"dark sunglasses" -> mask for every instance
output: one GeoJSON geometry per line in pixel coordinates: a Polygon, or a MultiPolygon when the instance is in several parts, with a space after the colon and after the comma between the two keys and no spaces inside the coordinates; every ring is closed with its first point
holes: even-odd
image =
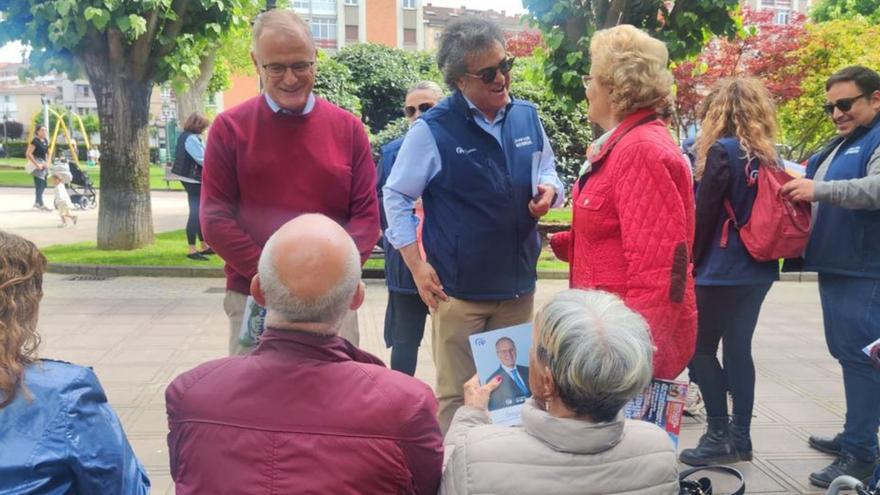
{"type": "Polygon", "coordinates": [[[406,106],[404,109],[405,116],[410,119],[416,113],[417,109],[419,113],[424,113],[431,109],[435,105],[432,103],[422,103],[416,107],[414,106],[406,106]]]}
{"type": "Polygon", "coordinates": [[[848,98],[842,98],[833,103],[827,103],[823,105],[823,109],[825,113],[829,115],[833,114],[835,107],[843,112],[848,112],[852,107],[855,101],[860,98],[870,96],[864,93],[857,96],[852,97],[848,98]]]}
{"type": "Polygon", "coordinates": [[[475,74],[466,73],[467,76],[480,79],[485,84],[491,84],[496,78],[499,71],[504,75],[509,74],[513,66],[516,57],[507,57],[501,61],[497,67],[488,67],[480,70],[475,74]]]}

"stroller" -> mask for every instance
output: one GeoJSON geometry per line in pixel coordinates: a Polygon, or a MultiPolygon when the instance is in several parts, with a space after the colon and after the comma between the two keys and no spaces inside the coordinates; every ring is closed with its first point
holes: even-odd
{"type": "Polygon", "coordinates": [[[80,169],[74,161],[69,162],[72,179],[69,185],[71,202],[79,209],[94,209],[97,205],[97,201],[96,190],[87,173],[80,169]]]}
{"type": "Polygon", "coordinates": [[[880,494],[880,465],[875,470],[874,475],[867,486],[858,480],[849,476],[841,476],[832,481],[825,495],[837,495],[845,490],[845,493],[854,493],[860,495],[876,495],[880,494]],[[853,492],[848,491],[853,489],[853,492]]]}

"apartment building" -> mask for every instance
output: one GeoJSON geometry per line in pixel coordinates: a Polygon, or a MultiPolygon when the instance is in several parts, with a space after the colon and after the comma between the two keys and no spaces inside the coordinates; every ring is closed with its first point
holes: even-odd
{"type": "Polygon", "coordinates": [[[310,24],[317,45],[329,53],[333,53],[340,48],[359,42],[372,42],[409,50],[424,50],[424,31],[422,15],[421,0],[292,0],[291,8],[310,24]]]}
{"type": "Polygon", "coordinates": [[[807,15],[813,0],[744,0],[742,4],[756,10],[771,10],[775,11],[774,20],[776,24],[788,24],[792,12],[798,12],[807,15]]]}
{"type": "Polygon", "coordinates": [[[512,34],[528,29],[519,16],[508,16],[506,11],[482,10],[470,9],[465,6],[455,8],[435,6],[428,2],[423,9],[425,40],[424,49],[430,51],[438,49],[440,36],[448,23],[457,18],[473,16],[491,20],[498,24],[505,33],[512,34]]]}

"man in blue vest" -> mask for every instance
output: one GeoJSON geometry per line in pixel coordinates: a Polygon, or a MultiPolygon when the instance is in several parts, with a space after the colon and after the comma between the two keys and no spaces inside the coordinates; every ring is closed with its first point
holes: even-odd
{"type": "Polygon", "coordinates": [[[434,361],[437,371],[437,393],[440,404],[439,421],[445,433],[457,408],[462,405],[462,385],[476,373],[467,337],[472,334],[528,322],[532,314],[537,260],[541,247],[536,221],[552,207],[563,204],[563,187],[556,173],[552,150],[533,104],[509,97],[510,75],[513,59],[507,55],[502,31],[492,22],[477,18],[453,20],[443,33],[437,57],[444,79],[453,93],[416,121],[407,133],[384,189],[384,205],[389,226],[385,236],[400,252],[414,279],[420,296],[431,309],[434,361]],[[417,220],[412,213],[413,201],[421,195],[425,207],[423,239],[427,260],[421,258],[416,241],[417,220]]]}
{"type": "Polygon", "coordinates": [[[847,412],[843,431],[832,438],[809,437],[810,447],[838,456],[832,464],[810,475],[811,484],[826,488],[836,476],[849,475],[865,481],[873,473],[878,457],[878,427],[880,423],[880,371],[873,368],[869,356],[861,350],[880,338],[880,74],[862,66],[849,66],[835,73],[826,82],[826,111],[835,123],[838,135],[829,145],[809,160],[805,178],[791,181],[782,188],[788,199],[813,202],[813,225],[805,256],[805,270],[818,272],[826,340],[829,350],[842,366],[847,412]]]}

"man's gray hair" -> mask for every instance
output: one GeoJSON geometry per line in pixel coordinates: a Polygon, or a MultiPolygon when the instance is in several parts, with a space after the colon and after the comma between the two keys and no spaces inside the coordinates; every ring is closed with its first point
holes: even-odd
{"type": "Polygon", "coordinates": [[[505,40],[502,32],[498,25],[489,20],[473,17],[456,19],[447,25],[440,38],[440,46],[437,56],[438,66],[443,75],[444,81],[451,90],[457,90],[456,81],[462,77],[467,71],[467,62],[469,57],[492,47],[496,42],[505,48],[505,40]]]}
{"type": "Polygon", "coordinates": [[[353,241],[346,261],[344,276],[330,291],[318,297],[305,299],[294,294],[279,278],[274,261],[273,251],[276,237],[272,236],[264,247],[258,263],[258,271],[267,309],[282,318],[285,323],[325,323],[330,325],[331,333],[336,333],[349,308],[361,278],[361,266],[359,253],[353,241]]]}
{"type": "Polygon", "coordinates": [[[609,421],[615,418],[624,405],[647,386],[652,376],[653,346],[646,321],[638,314],[626,307],[622,300],[613,294],[596,290],[567,290],[558,294],[537,313],[535,320],[538,330],[538,342],[534,343],[538,360],[549,368],[562,402],[579,417],[585,417],[597,422],[609,421]]]}
{"type": "Polygon", "coordinates": [[[294,35],[298,33],[305,35],[312,47],[316,46],[309,25],[298,15],[290,9],[276,8],[260,13],[254,20],[252,28],[252,36],[251,51],[255,52],[258,41],[264,29],[269,28],[283,31],[290,34],[294,35]]]}
{"type": "Polygon", "coordinates": [[[416,91],[424,90],[432,92],[438,101],[443,98],[444,94],[443,90],[438,84],[433,81],[428,80],[424,80],[416,83],[410,87],[407,91],[407,96],[412,93],[416,91]]]}

